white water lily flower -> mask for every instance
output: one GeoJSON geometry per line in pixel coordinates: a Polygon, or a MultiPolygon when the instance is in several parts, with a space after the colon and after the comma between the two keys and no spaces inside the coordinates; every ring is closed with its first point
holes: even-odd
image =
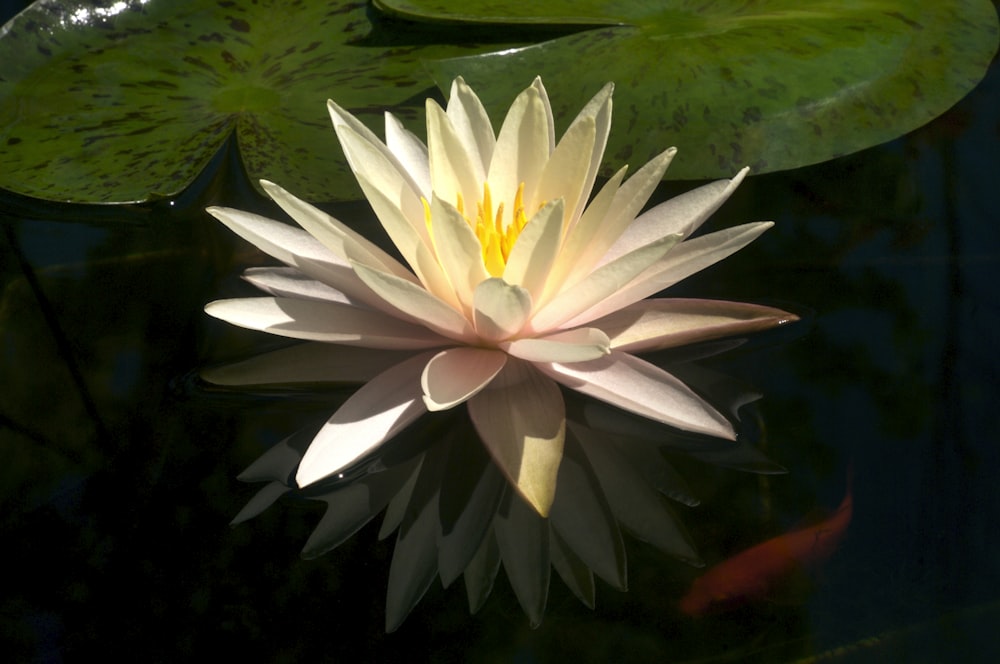
{"type": "Polygon", "coordinates": [[[428,99],[426,146],[387,112],[384,143],[349,113],[331,101],[328,107],[344,153],[377,217],[406,262],[406,266],[339,221],[269,182],[262,183],[268,195],[305,230],[235,209],[212,208],[208,211],[245,239],[291,267],[250,269],[245,277],[270,296],[211,302],[206,312],[239,326],[319,343],[262,358],[208,377],[218,383],[368,380],[330,418],[305,453],[295,479],[301,488],[345,469],[425,413],[466,404],[475,428],[496,464],[525,499],[544,517],[552,505],[565,436],[565,411],[560,384],[623,409],[684,430],[733,439],[736,433],[728,420],[673,375],[631,354],[774,326],[794,316],[772,308],[732,302],[646,298],[737,251],[772,225],[768,222],[752,223],[686,240],[733,191],[745,175],[709,184],[639,214],[676,151],[663,152],[625,181],[623,167],[591,198],[611,121],[612,85],[605,86],[583,109],[556,144],[549,98],[539,78],[517,97],[496,135],[479,99],[461,78],[454,80],[446,110],[428,99]]]}

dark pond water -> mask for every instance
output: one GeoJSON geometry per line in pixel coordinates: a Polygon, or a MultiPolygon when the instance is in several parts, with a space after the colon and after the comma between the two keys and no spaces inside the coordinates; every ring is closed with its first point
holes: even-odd
{"type": "MultiPolygon", "coordinates": [[[[206,301],[251,291],[237,279],[242,269],[267,260],[201,211],[219,203],[279,214],[250,191],[229,149],[183,197],[137,208],[108,209],[47,205],[0,193],[0,536],[8,561],[0,601],[0,645],[6,661],[80,661],[89,657],[177,662],[218,649],[248,661],[697,662],[750,661],[996,661],[1000,653],[994,626],[1000,618],[1000,442],[996,433],[1000,362],[996,339],[1000,313],[1000,226],[994,196],[1000,181],[1000,71],[995,65],[982,85],[944,116],[901,140],[824,164],[750,179],[709,223],[712,229],[765,218],[778,224],[747,250],[676,287],[671,294],[753,301],[789,307],[804,320],[702,363],[765,395],[742,410],[743,432],[756,449],[789,472],[775,475],[744,472],[673,450],[669,460],[700,505],[674,507],[705,563],[713,566],[760,542],[824,520],[839,506],[852,475],[853,515],[838,546],[809,569],[784,575],[764,592],[695,618],[680,610],[679,601],[703,572],[626,535],[628,592],[596,581],[596,607],[587,609],[554,574],[543,623],[533,630],[501,570],[489,600],[471,617],[462,580],[444,589],[436,581],[396,633],[385,634],[385,598],[394,539],[378,540],[379,518],[335,550],[310,561],[298,555],[324,510],[322,504],[289,497],[234,529],[227,524],[256,491],[235,476],[266,450],[297,430],[319,424],[345,396],[343,390],[233,392],[209,387],[197,379],[197,369],[273,347],[273,339],[228,327],[201,312],[206,301]]],[[[345,206],[334,211],[368,233],[375,229],[365,206],[345,206]]],[[[414,430],[433,443],[439,421],[414,430]]],[[[671,182],[657,194],[663,198],[691,187],[671,182]]]]}

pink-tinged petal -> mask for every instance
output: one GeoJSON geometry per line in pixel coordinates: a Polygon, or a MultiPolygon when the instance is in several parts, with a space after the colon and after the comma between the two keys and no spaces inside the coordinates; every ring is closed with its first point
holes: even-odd
{"type": "Polygon", "coordinates": [[[678,379],[658,367],[626,353],[613,350],[610,355],[597,360],[572,364],[535,364],[538,369],[560,383],[583,394],[599,399],[620,408],[683,430],[735,440],[735,432],[727,419],[678,379]]]}
{"type": "Polygon", "coordinates": [[[473,206],[482,194],[482,180],[476,177],[477,170],[474,165],[479,156],[469,154],[470,148],[474,150],[474,146],[467,147],[460,138],[444,110],[433,99],[427,99],[426,107],[430,174],[433,193],[444,200],[457,205],[460,196],[465,205],[473,206]]]}
{"type": "Polygon", "coordinates": [[[679,241],[679,236],[668,236],[636,250],[596,270],[583,279],[556,295],[533,316],[529,326],[538,334],[561,327],[575,327],[583,323],[563,324],[567,321],[606,300],[668,252],[679,241]]]}
{"type": "Polygon", "coordinates": [[[773,222],[756,222],[726,229],[684,241],[672,249],[652,266],[590,309],[567,321],[567,325],[582,325],[650,296],[711,265],[729,256],[747,245],[772,226],[773,222]]]}
{"type": "Polygon", "coordinates": [[[639,301],[590,323],[608,334],[611,347],[617,350],[631,352],[659,350],[729,336],[748,334],[797,320],[795,315],[775,308],[748,303],[694,299],[654,299],[639,301]]]}
{"type": "Polygon", "coordinates": [[[531,365],[511,359],[491,384],[467,402],[470,415],[480,437],[499,468],[526,501],[542,516],[547,516],[555,494],[557,473],[562,456],[565,431],[565,409],[562,397],[556,384],[532,369],[531,365]]]}
{"type": "Polygon", "coordinates": [[[655,157],[621,185],[616,192],[606,214],[602,219],[588,219],[588,225],[579,224],[571,231],[575,235],[580,235],[579,241],[585,240],[584,244],[577,252],[573,260],[573,267],[567,281],[572,283],[582,278],[594,269],[610,262],[601,260],[607,251],[635,219],[657,185],[662,181],[663,175],[676,153],[676,148],[670,148],[655,157]]]}
{"type": "Polygon", "coordinates": [[[473,297],[476,286],[490,276],[485,267],[482,256],[482,247],[470,225],[455,207],[435,195],[431,203],[432,237],[438,261],[466,315],[471,314],[473,297]]]}
{"type": "Polygon", "coordinates": [[[346,257],[345,242],[351,242],[357,245],[352,259],[391,273],[402,278],[415,281],[414,276],[394,258],[366,238],[323,211],[299,199],[274,183],[262,179],[260,183],[270,197],[303,228],[338,256],[346,257]]]}
{"type": "Polygon", "coordinates": [[[308,342],[255,356],[245,360],[202,370],[200,374],[201,378],[213,384],[232,386],[301,383],[350,384],[367,382],[385,370],[413,356],[413,351],[397,351],[313,342],[308,342]]]}
{"type": "Polygon", "coordinates": [[[686,238],[704,223],[729,197],[743,180],[749,169],[745,167],[731,180],[720,180],[679,195],[655,207],[639,216],[624,232],[600,261],[605,263],[658,237],[669,234],[679,233],[686,238]]]}
{"type": "Polygon", "coordinates": [[[532,301],[529,293],[523,288],[509,284],[501,278],[490,278],[479,284],[474,294],[474,319],[476,330],[480,337],[493,341],[505,339],[519,332],[524,325],[531,311],[532,301]]]}
{"type": "Polygon", "coordinates": [[[533,210],[553,200],[560,198],[564,200],[569,217],[566,222],[575,220],[585,204],[590,192],[587,183],[593,157],[596,138],[596,125],[593,117],[585,117],[574,123],[563,136],[546,163],[532,200],[525,200],[526,210],[533,210]]]}
{"type": "Polygon", "coordinates": [[[364,306],[359,302],[349,297],[342,292],[324,283],[310,278],[298,269],[289,267],[263,267],[261,268],[250,268],[244,271],[243,278],[261,290],[273,296],[332,302],[338,302],[355,306],[364,306]]]}
{"type": "Polygon", "coordinates": [[[287,298],[262,297],[212,301],[204,309],[212,316],[238,326],[296,339],[361,346],[369,348],[404,349],[432,348],[448,344],[449,340],[424,327],[406,322],[379,311],[364,309],[337,302],[322,302],[287,298]]]}
{"type": "Polygon", "coordinates": [[[441,351],[429,361],[424,369],[421,379],[424,403],[428,410],[437,411],[449,409],[467,400],[487,386],[507,362],[507,355],[501,351],[467,347],[457,347],[441,351]]]}
{"type": "Polygon", "coordinates": [[[386,112],[385,121],[386,146],[413,181],[417,188],[416,193],[428,199],[431,195],[430,177],[427,147],[418,137],[404,127],[400,121],[390,113],[386,112]]]}
{"type": "Polygon", "coordinates": [[[533,85],[522,92],[514,101],[499,132],[488,174],[488,181],[494,201],[504,204],[505,209],[512,211],[515,195],[520,184],[524,184],[524,201],[534,200],[534,193],[538,180],[551,151],[550,142],[550,119],[546,114],[546,105],[537,86],[533,85]]]}
{"type": "Polygon", "coordinates": [[[511,355],[532,362],[549,362],[570,363],[594,360],[610,353],[610,340],[602,330],[594,328],[577,328],[543,337],[519,339],[501,344],[501,348],[511,355]]]}
{"type": "Polygon", "coordinates": [[[304,487],[344,469],[377,447],[400,431],[426,411],[421,397],[420,374],[433,353],[423,353],[389,369],[367,383],[343,404],[321,429],[304,454],[296,475],[298,487],[304,487]]]}
{"type": "Polygon", "coordinates": [[[561,243],[565,208],[563,198],[549,202],[530,219],[516,240],[503,273],[503,278],[506,282],[523,287],[531,294],[533,299],[541,297],[544,288],[561,243]]]}
{"type": "MultiPolygon", "coordinates": [[[[414,191],[420,192],[420,186],[391,150],[362,122],[331,100],[327,100],[327,106],[335,130],[343,145],[342,133],[345,128],[349,129],[382,155],[382,157],[393,164],[392,168],[397,173],[409,178],[410,188],[414,191]]],[[[354,155],[345,150],[345,156],[353,172],[364,174],[377,183],[377,177],[373,179],[370,171],[373,165],[355,159],[354,155]]]]}
{"type": "Polygon", "coordinates": [[[470,324],[463,316],[445,302],[422,287],[385,272],[379,271],[358,263],[354,265],[356,272],[363,282],[385,301],[412,319],[419,320],[428,328],[452,339],[463,341],[473,341],[475,336],[470,324]]]}
{"type": "Polygon", "coordinates": [[[446,113],[460,140],[471,152],[475,178],[479,181],[485,181],[487,168],[489,167],[496,142],[494,133],[487,113],[478,97],[460,76],[452,82],[446,113]]]}

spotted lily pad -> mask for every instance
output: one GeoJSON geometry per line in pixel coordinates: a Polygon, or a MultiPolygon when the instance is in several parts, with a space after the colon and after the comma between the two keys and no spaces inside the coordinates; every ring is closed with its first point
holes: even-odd
{"type": "Polygon", "coordinates": [[[667,176],[677,178],[729,176],[746,164],[758,172],[786,169],[822,161],[890,140],[925,123],[948,109],[981,80],[997,48],[997,14],[989,0],[762,0],[753,3],[742,0],[551,0],[534,4],[509,0],[467,0],[460,5],[446,0],[374,0],[379,9],[410,20],[478,24],[533,24],[566,23],[594,26],[590,30],[519,49],[439,61],[430,65],[440,86],[446,87],[455,75],[461,74],[480,94],[490,112],[497,112],[533,75],[542,74],[557,115],[566,118],[608,80],[616,82],[614,120],[607,163],[642,162],[668,145],[681,149],[667,176]]]}
{"type": "Polygon", "coordinates": [[[233,132],[251,178],[270,178],[310,200],[356,199],[361,195],[341,155],[324,103],[333,97],[372,126],[381,126],[383,109],[390,106],[405,119],[421,116],[423,99],[435,84],[419,64],[423,59],[471,53],[471,47],[388,45],[375,37],[367,3],[308,0],[141,0],[92,2],[39,0],[0,29],[0,187],[43,199],[93,203],[141,201],[155,194],[172,195],[190,183],[233,132]]]}

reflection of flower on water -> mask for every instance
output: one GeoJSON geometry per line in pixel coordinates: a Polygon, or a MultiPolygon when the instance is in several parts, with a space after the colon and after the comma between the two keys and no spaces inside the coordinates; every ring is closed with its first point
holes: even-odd
{"type": "MultiPolygon", "coordinates": [[[[783,311],[749,304],[700,300],[644,299],[740,249],[771,225],[757,222],[688,239],[744,178],[709,184],[639,214],[675,153],[667,149],[626,181],[623,167],[590,199],[610,127],[612,87],[608,85],[587,104],[556,145],[549,99],[539,78],[517,98],[496,135],[477,96],[459,79],[454,82],[446,110],[428,100],[426,146],[387,113],[385,144],[348,112],[330,102],[330,112],[344,152],[375,212],[408,268],[342,223],[268,182],[264,189],[306,231],[238,210],[214,208],[209,211],[233,230],[290,267],[250,269],[245,277],[271,296],[212,302],[206,309],[212,315],[244,327],[320,342],[296,350],[296,364],[279,369],[290,380],[367,381],[329,420],[312,441],[296,471],[300,488],[347,469],[424,414],[466,404],[477,434],[500,471],[541,517],[548,515],[554,501],[566,434],[565,404],[558,383],[644,417],[689,431],[734,439],[731,422],[675,376],[631,354],[771,327],[794,318],[783,311]]],[[[257,384],[284,358],[271,357],[270,363],[239,365],[224,381],[257,384]]]]}
{"type": "MultiPolygon", "coordinates": [[[[479,443],[469,418],[460,413],[439,414],[423,432],[405,431],[371,458],[338,478],[330,477],[300,490],[293,480],[312,431],[299,432],[269,450],[240,475],[240,480],[266,483],[234,519],[235,524],[255,517],[285,494],[326,503],[326,511],[306,543],[302,555],[313,559],[340,545],[384,511],[378,538],[396,537],[389,574],[386,604],[386,630],[396,630],[438,576],[445,588],[462,576],[471,612],[476,612],[489,596],[501,564],[520,604],[534,626],[542,622],[552,568],[584,605],[595,607],[595,575],[616,589],[626,590],[626,552],[622,535],[626,532],[667,554],[691,564],[700,564],[698,555],[665,497],[692,507],[698,500],[668,459],[683,456],[757,473],[783,472],[749,444],[683,434],[598,402],[567,393],[567,435],[554,501],[548,518],[542,518],[514,492],[479,443]]],[[[734,381],[687,363],[678,369],[693,386],[730,413],[759,395],[745,392],[734,381]]]]}

